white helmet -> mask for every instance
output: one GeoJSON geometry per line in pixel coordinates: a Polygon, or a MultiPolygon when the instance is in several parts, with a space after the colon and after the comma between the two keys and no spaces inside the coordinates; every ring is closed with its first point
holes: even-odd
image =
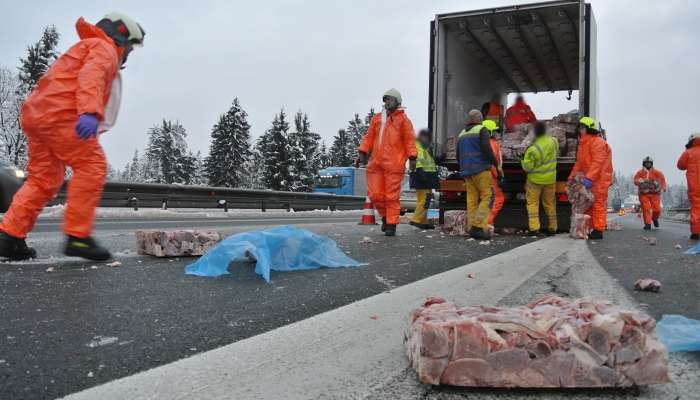
{"type": "Polygon", "coordinates": [[[117,12],[113,12],[104,16],[96,25],[114,40],[117,45],[124,47],[129,45],[134,46],[142,46],[144,40],[145,32],[139,24],[129,17],[123,14],[117,12]]]}
{"type": "Polygon", "coordinates": [[[397,99],[398,104],[401,104],[402,102],[402,98],[400,93],[397,89],[391,88],[384,93],[383,98],[388,96],[393,97],[397,99]]]}

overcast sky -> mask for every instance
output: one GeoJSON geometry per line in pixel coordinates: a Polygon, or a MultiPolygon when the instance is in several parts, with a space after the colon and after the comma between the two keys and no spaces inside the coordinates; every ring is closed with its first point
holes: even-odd
{"type": "MultiPolygon", "coordinates": [[[[59,49],[63,51],[78,39],[73,26],[79,15],[94,23],[111,10],[127,13],[140,22],[147,32],[145,46],[132,54],[124,74],[124,96],[118,124],[101,139],[111,163],[120,169],[130,158],[135,148],[145,147],[147,130],[163,118],[179,120],[187,129],[191,148],[207,153],[210,129],[236,96],[249,115],[253,136],[259,137],[282,106],[291,114],[300,109],[309,114],[314,129],[330,144],[331,138],[357,112],[364,115],[371,106],[379,108],[383,91],[394,86],[402,92],[407,112],[417,128],[427,125],[429,21],[438,13],[522,3],[516,0],[433,1],[323,0],[289,1],[205,1],[189,2],[127,0],[113,1],[3,1],[0,28],[0,65],[15,67],[27,44],[37,41],[45,25],[55,24],[62,35],[59,49]]],[[[657,165],[675,183],[683,178],[674,165],[691,131],[700,131],[698,90],[700,86],[700,1],[683,0],[592,0],[598,24],[598,68],[600,80],[600,115],[613,150],[615,168],[629,174],[638,169],[644,156],[652,155],[657,165]]],[[[538,116],[547,117],[576,108],[559,93],[527,97],[538,116]]]]}

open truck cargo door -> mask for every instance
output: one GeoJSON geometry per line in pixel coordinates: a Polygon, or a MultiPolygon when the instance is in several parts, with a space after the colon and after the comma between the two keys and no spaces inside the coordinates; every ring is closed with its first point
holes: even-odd
{"type": "MultiPolygon", "coordinates": [[[[597,118],[598,83],[596,69],[596,26],[591,6],[580,0],[561,0],[548,2],[501,7],[436,15],[431,25],[429,108],[429,127],[434,133],[434,147],[437,154],[446,154],[446,166],[453,171],[457,169],[456,150],[456,137],[463,127],[469,110],[478,109],[496,93],[501,94],[504,99],[511,93],[563,92],[561,114],[577,109],[579,114],[586,114],[597,118]],[[578,92],[578,104],[566,102],[574,91],[578,92]]],[[[523,200],[525,177],[517,158],[504,159],[506,203],[497,221],[517,219],[520,224],[526,223],[526,213],[523,200]],[[513,218],[512,214],[523,214],[513,218]]],[[[558,159],[557,175],[559,196],[560,226],[566,230],[570,208],[563,193],[565,181],[575,162],[575,150],[558,159]]],[[[464,208],[464,194],[458,182],[445,182],[440,211],[464,208]]]]}

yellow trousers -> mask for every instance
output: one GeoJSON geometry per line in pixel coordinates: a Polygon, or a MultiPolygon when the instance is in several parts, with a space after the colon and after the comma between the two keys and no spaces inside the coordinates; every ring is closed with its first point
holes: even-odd
{"type": "Polygon", "coordinates": [[[432,194],[432,189],[416,189],[416,207],[413,214],[412,222],[422,224],[427,224],[427,212],[430,206],[431,199],[429,197],[430,194],[432,194]]]}
{"type": "Polygon", "coordinates": [[[556,184],[540,185],[528,181],[526,184],[526,196],[529,227],[530,231],[537,231],[541,228],[539,215],[540,200],[548,219],[548,229],[555,232],[558,228],[556,210],[556,184]]]}
{"type": "Polygon", "coordinates": [[[487,224],[490,211],[490,205],[492,194],[491,186],[492,180],[490,169],[480,173],[464,178],[467,194],[467,231],[474,227],[483,229],[487,224]]]}

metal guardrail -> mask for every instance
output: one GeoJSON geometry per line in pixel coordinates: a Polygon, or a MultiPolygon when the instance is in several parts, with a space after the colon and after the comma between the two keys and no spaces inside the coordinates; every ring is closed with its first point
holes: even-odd
{"type": "MultiPolygon", "coordinates": [[[[233,209],[259,209],[263,211],[268,209],[305,210],[323,209],[338,210],[348,210],[361,209],[366,198],[357,196],[349,196],[319,193],[293,192],[225,188],[217,187],[153,184],[107,182],[104,188],[99,207],[110,207],[149,208],[218,208],[226,210],[233,209]]],[[[55,205],[65,203],[66,199],[66,185],[50,204],[55,205]]]]}

